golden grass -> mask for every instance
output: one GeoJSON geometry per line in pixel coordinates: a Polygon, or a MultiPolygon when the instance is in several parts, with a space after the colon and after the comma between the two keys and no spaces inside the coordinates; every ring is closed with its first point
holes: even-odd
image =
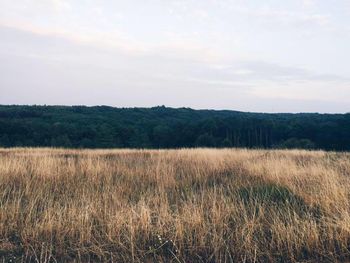
{"type": "Polygon", "coordinates": [[[350,259],[349,247],[350,243],[350,155],[346,153],[328,153],[321,151],[284,151],[215,149],[151,150],[80,150],[15,148],[0,150],[0,257],[4,261],[65,262],[225,262],[342,262],[350,259]]]}

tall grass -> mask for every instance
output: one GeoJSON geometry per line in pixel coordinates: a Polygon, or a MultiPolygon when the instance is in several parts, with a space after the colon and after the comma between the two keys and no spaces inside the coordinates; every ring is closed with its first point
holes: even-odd
{"type": "Polygon", "coordinates": [[[5,262],[65,262],[236,262],[342,262],[350,259],[350,205],[349,201],[350,177],[350,155],[346,153],[328,153],[320,151],[282,151],[215,149],[153,150],[79,150],[15,148],[11,149],[0,149],[0,258],[5,262]]]}

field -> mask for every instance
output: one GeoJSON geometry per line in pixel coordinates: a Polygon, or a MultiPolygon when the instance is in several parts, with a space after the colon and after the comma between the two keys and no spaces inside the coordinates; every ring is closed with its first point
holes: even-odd
{"type": "Polygon", "coordinates": [[[275,151],[234,149],[130,150],[82,150],[13,148],[0,150],[0,259],[4,262],[238,262],[342,262],[350,260],[350,154],[318,151],[280,150],[275,151]]]}

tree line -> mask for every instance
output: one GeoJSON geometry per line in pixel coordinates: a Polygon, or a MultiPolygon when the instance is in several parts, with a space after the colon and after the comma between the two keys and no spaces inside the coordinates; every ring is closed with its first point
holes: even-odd
{"type": "Polygon", "coordinates": [[[235,111],[195,110],[188,108],[170,108],[162,106],[150,108],[116,108],[105,106],[88,107],[84,106],[36,106],[0,105],[0,147],[26,146],[35,147],[109,148],[169,148],[192,147],[234,147],[257,148],[293,148],[316,149],[345,151],[350,150],[350,114],[319,114],[315,113],[285,114],[248,113],[235,111]]]}

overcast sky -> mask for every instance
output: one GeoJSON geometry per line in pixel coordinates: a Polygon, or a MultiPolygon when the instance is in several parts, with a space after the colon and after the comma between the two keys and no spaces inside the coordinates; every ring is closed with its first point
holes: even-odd
{"type": "Polygon", "coordinates": [[[131,107],[164,105],[174,107],[183,107],[272,112],[350,112],[350,0],[277,0],[273,1],[245,0],[130,0],[126,1],[82,0],[0,0],[0,104],[109,105],[119,107],[131,107]]]}

